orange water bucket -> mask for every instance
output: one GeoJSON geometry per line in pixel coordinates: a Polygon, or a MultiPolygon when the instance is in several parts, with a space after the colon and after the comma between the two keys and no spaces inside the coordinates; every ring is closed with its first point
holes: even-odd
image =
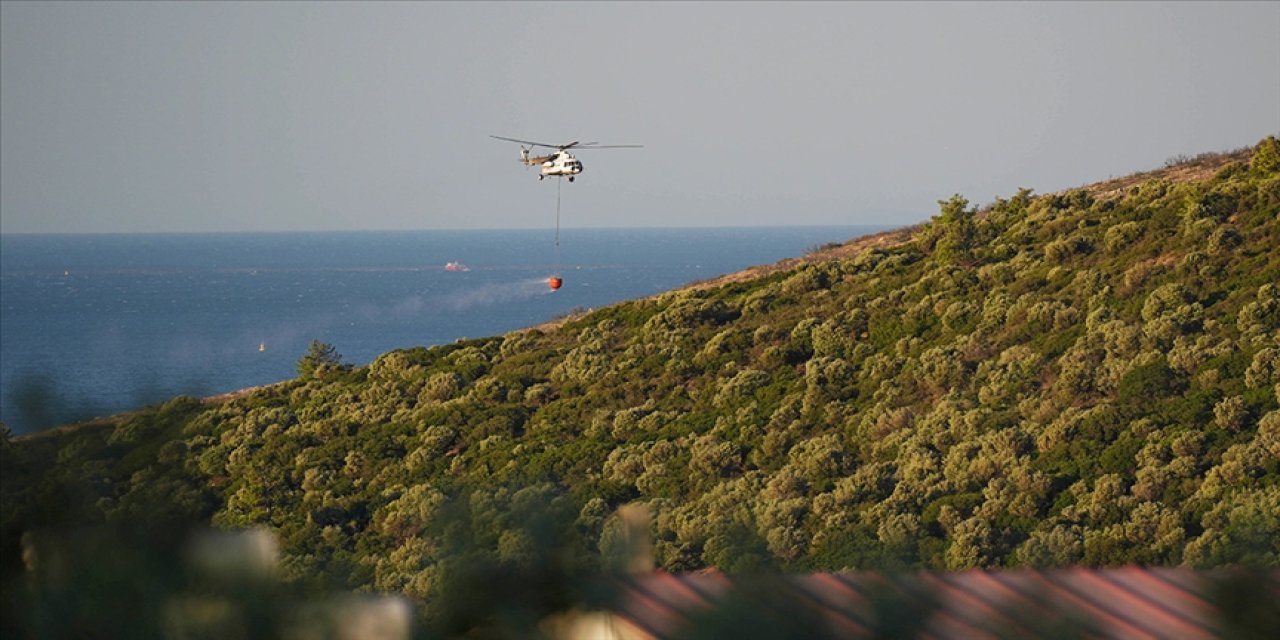
{"type": "Polygon", "coordinates": [[[548,285],[551,290],[556,290],[560,289],[563,283],[562,278],[555,276],[553,276],[548,279],[548,285]]]}

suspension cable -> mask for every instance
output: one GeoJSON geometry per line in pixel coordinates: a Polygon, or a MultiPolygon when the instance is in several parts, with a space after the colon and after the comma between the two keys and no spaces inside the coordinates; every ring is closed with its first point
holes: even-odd
{"type": "Polygon", "coordinates": [[[555,237],[555,245],[554,275],[559,276],[561,268],[560,241],[560,224],[561,202],[561,189],[563,181],[563,177],[557,177],[557,184],[556,224],[555,237]]]}

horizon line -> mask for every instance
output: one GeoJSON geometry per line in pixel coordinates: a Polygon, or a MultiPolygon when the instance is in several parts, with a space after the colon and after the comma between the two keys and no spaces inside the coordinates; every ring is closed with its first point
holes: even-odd
{"type": "MultiPolygon", "coordinates": [[[[547,227],[540,226],[521,226],[517,227],[490,227],[476,228],[454,227],[414,228],[326,229],[226,230],[170,230],[134,231],[0,231],[0,237],[21,236],[99,236],[122,235],[228,235],[279,234],[394,233],[544,231],[547,227]]],[[[920,220],[872,223],[820,223],[755,225],[749,224],[730,225],[652,226],[562,226],[560,230],[589,231],[640,231],[665,230],[770,229],[795,228],[875,227],[894,228],[911,226],[929,219],[925,217],[920,220]]]]}

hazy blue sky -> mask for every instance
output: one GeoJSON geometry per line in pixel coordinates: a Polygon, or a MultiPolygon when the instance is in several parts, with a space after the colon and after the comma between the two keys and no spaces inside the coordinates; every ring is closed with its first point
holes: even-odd
{"type": "Polygon", "coordinates": [[[680,226],[911,223],[936,213],[936,201],[958,192],[981,204],[1025,186],[1046,192],[1159,166],[1170,156],[1246,146],[1280,129],[1280,3],[729,3],[157,3],[4,2],[0,7],[0,232],[218,231],[542,227],[554,223],[555,185],[516,163],[518,147],[488,138],[490,134],[552,142],[576,140],[645,144],[645,149],[582,152],[586,173],[564,188],[564,223],[569,226],[680,226]]]}

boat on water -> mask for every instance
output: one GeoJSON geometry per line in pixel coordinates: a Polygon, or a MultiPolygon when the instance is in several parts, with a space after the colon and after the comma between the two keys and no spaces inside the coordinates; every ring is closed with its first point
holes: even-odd
{"type": "Polygon", "coordinates": [[[450,262],[445,265],[445,271],[461,272],[465,272],[470,270],[469,268],[461,263],[457,262],[450,262]]]}

